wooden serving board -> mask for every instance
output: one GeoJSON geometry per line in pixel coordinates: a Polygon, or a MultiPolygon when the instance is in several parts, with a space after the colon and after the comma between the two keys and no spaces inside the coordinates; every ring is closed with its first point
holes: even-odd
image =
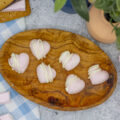
{"type": "Polygon", "coordinates": [[[26,11],[19,11],[13,12],[15,11],[11,12],[0,12],[0,23],[6,22],[12,20],[22,17],[28,16],[31,12],[30,3],[29,5],[29,0],[26,0],[26,11]]]}
{"type": "Polygon", "coordinates": [[[99,47],[89,40],[79,35],[69,32],[53,29],[43,29],[39,30],[35,30],[27,31],[17,34],[6,41],[2,48],[0,52],[0,71],[3,76],[8,83],[18,92],[25,97],[32,101],[50,108],[69,111],[87,109],[93,107],[102,103],[110,97],[114,90],[116,86],[117,78],[117,74],[115,68],[110,59],[99,47]],[[24,74],[19,74],[12,70],[8,63],[8,60],[13,52],[19,54],[22,52],[26,52],[29,56],[30,57],[30,61],[29,65],[27,69],[24,74]],[[38,61],[32,54],[29,47],[30,41],[33,39],[40,39],[48,41],[51,46],[51,49],[49,53],[45,59],[38,61]],[[37,78],[36,71],[36,67],[42,62],[49,64],[56,70],[57,74],[57,75],[53,83],[45,84],[40,84],[37,78]],[[110,76],[109,80],[99,85],[93,86],[88,78],[88,68],[95,64],[100,64],[101,68],[108,71],[110,75],[110,76]],[[81,58],[81,62],[80,63],[74,70],[70,71],[69,72],[62,68],[62,66],[59,62],[59,60],[60,54],[67,50],[79,54],[81,58]],[[66,77],[70,74],[75,74],[85,81],[86,85],[85,89],[81,92],[78,94],[70,95],[66,93],[65,89],[65,85],[66,77]]]}
{"type": "Polygon", "coordinates": [[[0,10],[1,10],[5,8],[13,2],[15,0],[0,0],[0,10]]]}

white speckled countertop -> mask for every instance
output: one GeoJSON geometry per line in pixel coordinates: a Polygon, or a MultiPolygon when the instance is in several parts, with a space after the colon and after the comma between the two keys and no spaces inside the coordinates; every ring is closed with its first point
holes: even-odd
{"type": "Polygon", "coordinates": [[[120,64],[118,61],[118,56],[120,55],[120,51],[117,50],[115,44],[112,44],[108,45],[97,42],[90,37],[88,33],[86,28],[85,21],[82,19],[76,14],[71,15],[63,12],[54,13],[54,9],[53,11],[54,5],[52,1],[53,0],[30,0],[32,10],[32,14],[26,18],[27,28],[27,29],[44,28],[55,28],[70,31],[74,33],[76,33],[86,37],[93,41],[98,45],[109,55],[113,62],[117,70],[118,74],[118,80],[117,87],[112,96],[104,103],[94,108],[82,111],[70,112],[65,112],[53,110],[46,108],[42,106],[39,106],[40,118],[40,120],[120,120],[120,76],[119,78],[120,72],[120,64]]]}

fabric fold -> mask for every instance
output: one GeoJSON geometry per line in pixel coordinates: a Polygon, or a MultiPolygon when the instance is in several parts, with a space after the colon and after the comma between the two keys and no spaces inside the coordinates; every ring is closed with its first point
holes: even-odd
{"type": "MultiPolygon", "coordinates": [[[[39,110],[38,105],[28,100],[19,94],[9,86],[9,85],[4,79],[1,74],[0,77],[0,92],[10,91],[11,97],[11,99],[9,103],[2,105],[0,105],[0,116],[4,115],[5,114],[11,114],[13,116],[14,120],[40,120],[39,114],[39,110]]],[[[6,40],[15,34],[23,31],[26,29],[25,20],[24,18],[19,18],[21,19],[17,19],[9,22],[4,23],[0,23],[0,47],[2,47],[2,46],[6,40]]]]}

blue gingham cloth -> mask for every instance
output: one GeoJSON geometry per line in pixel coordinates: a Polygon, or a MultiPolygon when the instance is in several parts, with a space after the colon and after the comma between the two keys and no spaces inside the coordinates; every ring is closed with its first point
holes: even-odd
{"type": "Polygon", "coordinates": [[[26,26],[25,23],[25,19],[24,18],[20,18],[20,19],[15,20],[4,23],[0,23],[0,45],[2,45],[7,39],[15,34],[25,30],[26,26]]]}
{"type": "MultiPolygon", "coordinates": [[[[10,91],[11,97],[11,101],[9,103],[2,105],[0,105],[0,115],[3,115],[9,113],[13,116],[14,120],[40,120],[39,113],[38,105],[30,101],[23,97],[10,87],[8,84],[0,74],[0,92],[9,91],[10,91]]],[[[25,22],[24,18],[19,19],[8,22],[4,23],[0,23],[0,48],[6,40],[13,35],[19,32],[24,31],[26,27],[25,26],[25,22]]]]}

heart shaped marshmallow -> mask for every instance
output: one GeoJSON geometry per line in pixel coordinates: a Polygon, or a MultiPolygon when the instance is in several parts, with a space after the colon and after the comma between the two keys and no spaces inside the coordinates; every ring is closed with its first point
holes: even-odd
{"type": "Polygon", "coordinates": [[[85,82],[82,80],[77,76],[73,74],[72,74],[68,76],[66,80],[65,87],[67,88],[65,88],[67,93],[72,94],[76,94],[82,91],[85,87],[85,82]]]}
{"type": "Polygon", "coordinates": [[[38,65],[37,69],[37,73],[38,79],[40,82],[41,83],[46,83],[53,82],[53,81],[56,76],[56,72],[53,68],[52,69],[50,65],[47,65],[43,63],[39,64],[41,65],[38,65]]]}
{"type": "Polygon", "coordinates": [[[8,61],[9,65],[13,68],[11,69],[14,70],[19,73],[24,73],[28,66],[29,62],[29,58],[28,54],[24,53],[18,54],[20,55],[13,53],[11,54],[11,58],[8,59],[8,61]]]}
{"type": "Polygon", "coordinates": [[[48,53],[50,50],[50,44],[48,42],[40,40],[41,39],[35,39],[31,41],[30,44],[30,48],[34,56],[39,60],[45,58],[48,53]]]}
{"type": "Polygon", "coordinates": [[[92,84],[95,85],[100,84],[108,80],[109,78],[109,73],[106,71],[101,69],[99,65],[95,65],[91,67],[90,67],[88,71],[89,79],[90,79],[92,84]]]}
{"type": "Polygon", "coordinates": [[[69,71],[75,68],[80,62],[80,56],[79,55],[74,53],[70,53],[69,51],[66,51],[62,53],[59,59],[59,62],[62,63],[62,67],[66,69],[68,71],[69,71]]]}

